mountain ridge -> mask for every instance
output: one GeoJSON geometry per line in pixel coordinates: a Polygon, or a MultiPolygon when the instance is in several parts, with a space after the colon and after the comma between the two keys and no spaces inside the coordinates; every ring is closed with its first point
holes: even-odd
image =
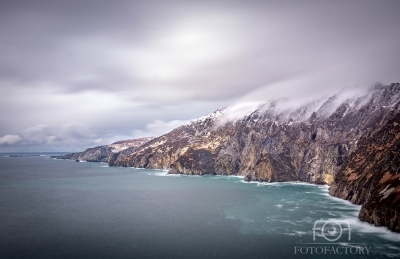
{"type": "Polygon", "coordinates": [[[57,158],[65,159],[69,159],[78,161],[99,162],[104,162],[109,163],[114,160],[117,155],[127,149],[132,148],[136,148],[155,138],[153,137],[144,137],[146,138],[131,139],[118,141],[111,144],[107,145],[98,146],[93,148],[88,148],[82,152],[71,153],[61,156],[57,156],[57,158]]]}
{"type": "Polygon", "coordinates": [[[312,100],[293,106],[286,100],[274,100],[263,104],[253,111],[237,119],[229,119],[229,108],[225,108],[181,126],[168,133],[135,147],[131,147],[108,157],[108,164],[115,166],[128,166],[157,169],[168,169],[169,173],[195,175],[213,174],[226,175],[242,175],[246,181],[300,181],[318,184],[330,184],[330,195],[345,199],[358,204],[363,204],[359,218],[372,223],[385,226],[394,231],[400,232],[399,208],[397,196],[392,197],[390,190],[397,192],[397,181],[391,180],[388,188],[379,183],[383,177],[390,179],[397,174],[396,167],[386,168],[380,160],[363,160],[365,164],[376,166],[374,173],[376,180],[371,182],[366,190],[361,171],[354,174],[347,173],[350,168],[365,168],[364,164],[358,164],[354,162],[359,154],[368,154],[373,157],[389,149],[393,152],[400,152],[398,145],[386,146],[378,143],[379,137],[385,135],[397,139],[399,133],[394,130],[394,123],[400,123],[399,109],[400,105],[400,83],[395,83],[388,85],[378,84],[364,92],[353,93],[349,96],[345,91],[327,98],[312,100]],[[381,206],[379,202],[372,203],[373,199],[382,198],[382,193],[387,194],[386,203],[381,206]],[[391,218],[383,217],[381,211],[390,211],[391,218]],[[370,138],[376,144],[372,148],[368,146],[370,138]],[[352,186],[358,186],[355,190],[352,186]]]}

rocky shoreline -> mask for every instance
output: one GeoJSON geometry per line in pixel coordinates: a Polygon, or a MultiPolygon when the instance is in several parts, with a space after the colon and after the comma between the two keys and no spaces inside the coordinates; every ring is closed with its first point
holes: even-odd
{"type": "Polygon", "coordinates": [[[93,148],[80,153],[68,154],[59,158],[106,162],[113,166],[129,166],[156,169],[168,169],[170,173],[196,175],[212,174],[223,175],[241,175],[248,181],[278,182],[297,181],[330,185],[330,194],[362,206],[359,219],[380,226],[385,226],[396,232],[400,232],[400,176],[399,172],[400,162],[400,83],[385,86],[376,85],[368,91],[354,94],[339,93],[329,98],[314,100],[298,105],[288,105],[286,100],[275,100],[260,106],[253,112],[235,120],[229,119],[229,109],[221,109],[209,115],[181,126],[160,137],[141,142],[116,152],[109,145],[93,148]]]}

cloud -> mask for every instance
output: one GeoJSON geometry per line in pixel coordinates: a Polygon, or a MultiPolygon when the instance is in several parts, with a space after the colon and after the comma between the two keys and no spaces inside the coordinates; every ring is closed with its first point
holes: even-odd
{"type": "Polygon", "coordinates": [[[167,133],[180,126],[184,124],[190,123],[191,120],[174,120],[168,121],[156,120],[146,125],[145,130],[134,130],[133,129],[132,134],[135,138],[144,137],[157,137],[167,133]]]}
{"type": "Polygon", "coordinates": [[[239,102],[237,103],[232,105],[228,107],[227,108],[223,116],[223,120],[222,123],[226,121],[231,121],[239,119],[249,114],[258,108],[261,103],[262,102],[239,102]]]}
{"type": "Polygon", "coordinates": [[[13,145],[18,143],[23,139],[20,136],[16,135],[6,135],[2,137],[0,137],[0,145],[13,145]]]}
{"type": "Polygon", "coordinates": [[[337,107],[345,101],[361,95],[367,92],[372,86],[372,84],[366,84],[362,86],[356,86],[342,87],[340,90],[329,82],[326,83],[326,89],[323,90],[319,89],[319,81],[312,77],[303,76],[277,82],[259,88],[252,91],[240,98],[226,109],[222,122],[235,120],[250,114],[255,110],[259,108],[262,104],[274,101],[274,106],[277,111],[288,113],[304,105],[313,105],[316,110],[321,105],[329,98],[334,96],[335,98],[331,102],[330,110],[325,112],[331,113],[335,111],[337,107]],[[296,86],[300,88],[294,88],[293,86],[296,86]]]}
{"type": "Polygon", "coordinates": [[[89,130],[83,125],[76,123],[70,123],[56,127],[43,124],[38,124],[23,130],[20,135],[7,135],[0,138],[0,145],[4,145],[13,146],[17,148],[27,148],[34,149],[39,147],[47,149],[62,148],[72,148],[76,146],[86,145],[90,146],[96,143],[96,136],[98,139],[98,136],[89,130]]]}
{"type": "Polygon", "coordinates": [[[190,120],[174,120],[168,121],[156,120],[147,124],[143,130],[132,130],[129,134],[123,135],[113,132],[103,132],[102,134],[98,134],[85,125],[78,123],[69,123],[57,126],[53,126],[42,124],[38,124],[30,127],[23,130],[20,135],[7,135],[0,138],[0,145],[10,145],[24,149],[37,150],[39,146],[41,150],[49,150],[56,149],[66,151],[78,151],[86,149],[88,147],[103,145],[112,143],[119,140],[146,137],[152,136],[157,137],[169,132],[177,127],[190,122],[190,120]]]}

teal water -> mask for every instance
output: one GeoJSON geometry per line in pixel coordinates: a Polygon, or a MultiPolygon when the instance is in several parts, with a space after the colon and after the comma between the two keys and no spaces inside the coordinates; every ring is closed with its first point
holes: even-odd
{"type": "Polygon", "coordinates": [[[398,258],[400,254],[400,235],[357,221],[357,214],[360,207],[329,196],[327,187],[300,183],[247,183],[238,177],[208,176],[167,176],[164,171],[129,168],[108,167],[105,163],[90,163],[51,159],[48,154],[40,156],[6,157],[0,154],[0,258],[398,258]],[[337,241],[329,241],[325,237],[332,239],[339,237],[337,241]],[[313,231],[316,220],[318,229],[313,231]],[[344,229],[349,225],[351,230],[344,229]]]}

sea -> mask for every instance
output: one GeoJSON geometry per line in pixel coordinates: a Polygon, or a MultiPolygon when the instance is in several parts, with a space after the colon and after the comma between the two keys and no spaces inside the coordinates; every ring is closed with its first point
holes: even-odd
{"type": "Polygon", "coordinates": [[[94,258],[142,258],[189,259],[224,258],[229,259],[278,258],[400,258],[400,235],[358,220],[357,216],[361,207],[328,195],[328,186],[296,182],[272,183],[246,182],[239,176],[198,176],[168,175],[165,170],[153,170],[137,168],[110,167],[104,163],[78,162],[51,158],[56,153],[24,153],[20,154],[0,154],[0,258],[33,259],[77,258],[81,259],[94,258]]]}

